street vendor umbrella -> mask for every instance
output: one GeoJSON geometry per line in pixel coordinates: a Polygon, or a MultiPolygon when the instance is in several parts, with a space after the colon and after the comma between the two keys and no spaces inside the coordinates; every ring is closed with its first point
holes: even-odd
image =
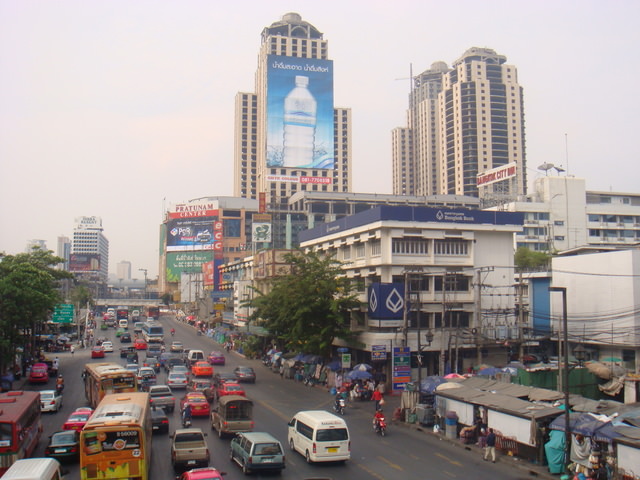
{"type": "Polygon", "coordinates": [[[353,368],[353,370],[364,371],[368,372],[372,370],[372,366],[364,363],[362,363],[355,365],[353,368]]]}
{"type": "Polygon", "coordinates": [[[460,379],[465,377],[461,375],[456,373],[451,373],[444,376],[445,379],[454,379],[458,378],[460,379]]]}
{"type": "Polygon", "coordinates": [[[495,376],[496,374],[501,372],[501,369],[493,367],[489,367],[478,371],[478,375],[485,376],[495,376]]]}
{"type": "Polygon", "coordinates": [[[436,390],[437,386],[447,381],[444,378],[439,376],[429,376],[421,381],[420,386],[420,392],[425,393],[432,393],[436,390]]]}
{"type": "Polygon", "coordinates": [[[346,378],[352,381],[357,380],[361,380],[368,379],[372,378],[372,374],[368,372],[360,370],[352,370],[346,374],[346,378]]]}
{"type": "Polygon", "coordinates": [[[333,371],[337,371],[341,369],[342,368],[342,364],[340,360],[333,360],[326,365],[329,369],[333,371]]]}

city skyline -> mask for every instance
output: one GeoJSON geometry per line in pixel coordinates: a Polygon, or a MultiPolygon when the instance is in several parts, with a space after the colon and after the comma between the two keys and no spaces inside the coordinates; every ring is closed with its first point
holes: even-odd
{"type": "Polygon", "coordinates": [[[200,1],[87,2],[76,0],[15,2],[0,0],[0,156],[4,169],[0,186],[0,217],[3,222],[0,251],[10,254],[21,253],[31,239],[44,239],[55,253],[57,236],[70,236],[76,216],[100,216],[110,247],[110,273],[122,259],[131,261],[134,272],[144,267],[154,279],[158,272],[158,230],[167,206],[203,196],[233,195],[233,148],[234,102],[237,91],[252,92],[261,31],[293,10],[324,34],[334,66],[334,106],[352,109],[352,192],[392,193],[391,131],[406,124],[410,65],[415,75],[439,60],[450,66],[469,47],[486,47],[502,54],[517,68],[524,95],[527,176],[530,183],[546,173],[536,167],[550,162],[585,180],[589,190],[635,192],[635,114],[640,102],[632,87],[640,66],[636,47],[640,36],[633,22],[640,12],[640,4],[628,1],[606,4],[594,1],[528,2],[458,2],[449,5],[419,1],[381,2],[248,2],[232,6],[200,1]]]}

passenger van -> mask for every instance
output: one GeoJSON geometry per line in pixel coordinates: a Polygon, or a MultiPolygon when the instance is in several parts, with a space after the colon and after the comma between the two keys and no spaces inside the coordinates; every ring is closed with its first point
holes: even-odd
{"type": "Polygon", "coordinates": [[[126,319],[120,319],[118,323],[118,326],[126,330],[128,329],[128,320],[126,319]]]}
{"type": "Polygon", "coordinates": [[[270,434],[265,432],[248,432],[246,433],[240,433],[231,441],[230,448],[230,458],[240,466],[245,474],[249,473],[256,470],[275,470],[280,471],[285,468],[285,456],[282,446],[278,440],[270,434]]]}
{"type": "Polygon", "coordinates": [[[345,461],[350,459],[350,437],[346,422],[341,418],[326,411],[317,410],[297,412],[288,424],[288,442],[292,450],[296,451],[303,455],[308,463],[327,461],[345,461]]]}
{"type": "Polygon", "coordinates": [[[15,461],[12,466],[8,469],[2,477],[2,480],[61,480],[64,478],[62,469],[60,464],[56,459],[50,458],[31,458],[29,459],[23,459],[15,461]]]}
{"type": "Polygon", "coordinates": [[[206,359],[203,351],[201,350],[190,350],[187,355],[187,362],[189,366],[191,366],[195,363],[199,361],[205,361],[206,359]]]}

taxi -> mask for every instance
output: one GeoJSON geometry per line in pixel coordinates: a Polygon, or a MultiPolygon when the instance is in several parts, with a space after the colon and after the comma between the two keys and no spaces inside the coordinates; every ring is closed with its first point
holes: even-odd
{"type": "Polygon", "coordinates": [[[194,364],[191,369],[192,375],[196,377],[212,377],[214,372],[213,373],[213,368],[208,362],[204,361],[199,361],[194,364]]]}
{"type": "Polygon", "coordinates": [[[244,389],[239,383],[229,382],[225,382],[221,384],[216,388],[215,394],[216,400],[223,396],[232,395],[246,396],[246,393],[244,389]]]}
{"type": "Polygon", "coordinates": [[[134,346],[136,350],[146,350],[148,346],[146,341],[143,339],[136,339],[134,342],[134,346]]]}
{"type": "Polygon", "coordinates": [[[29,383],[48,383],[49,377],[48,365],[45,363],[36,363],[31,367],[28,378],[29,383]]]}
{"type": "Polygon", "coordinates": [[[210,405],[203,393],[199,392],[188,392],[180,401],[180,409],[183,410],[187,403],[191,406],[192,416],[203,416],[208,417],[210,413],[210,405]]]}
{"type": "Polygon", "coordinates": [[[105,358],[105,352],[104,348],[100,345],[101,346],[95,345],[97,346],[92,347],[91,354],[91,358],[105,358]]]}
{"type": "Polygon", "coordinates": [[[86,407],[81,408],[77,409],[73,412],[71,414],[64,423],[62,427],[63,430],[70,430],[81,431],[84,426],[87,422],[92,414],[93,410],[86,407]]]}

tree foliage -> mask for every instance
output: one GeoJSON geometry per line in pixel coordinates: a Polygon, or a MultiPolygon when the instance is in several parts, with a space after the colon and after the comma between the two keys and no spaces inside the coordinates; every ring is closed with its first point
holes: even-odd
{"type": "Polygon", "coordinates": [[[304,252],[299,250],[284,256],[291,268],[289,273],[276,277],[269,285],[270,290],[266,293],[256,290],[258,295],[248,303],[255,309],[251,319],[257,321],[265,328],[288,350],[328,356],[335,338],[350,339],[352,335],[350,328],[351,311],[360,305],[350,280],[343,275],[342,263],[333,258],[317,252],[304,252]]]}
{"type": "Polygon", "coordinates": [[[48,316],[60,299],[57,287],[57,281],[64,278],[72,278],[71,274],[65,271],[52,268],[64,260],[54,256],[52,252],[35,248],[32,252],[19,254],[12,256],[4,256],[0,262],[0,329],[3,333],[0,337],[0,372],[4,372],[12,365],[17,346],[26,346],[34,332],[40,331],[41,325],[47,320],[48,316]]]}
{"type": "Polygon", "coordinates": [[[545,252],[533,251],[526,247],[519,247],[516,252],[514,261],[517,269],[520,271],[535,269],[548,265],[552,256],[545,252]]]}

